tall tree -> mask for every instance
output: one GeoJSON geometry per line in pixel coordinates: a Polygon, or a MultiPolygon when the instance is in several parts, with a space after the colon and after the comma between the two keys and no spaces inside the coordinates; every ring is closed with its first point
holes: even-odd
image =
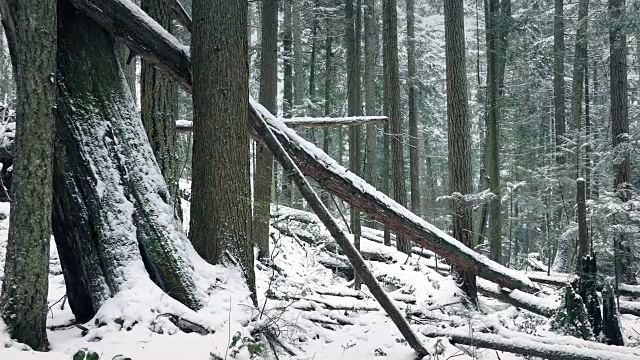
{"type": "MultiPolygon", "coordinates": [[[[473,249],[472,238],[472,221],[471,210],[464,197],[472,192],[471,149],[471,129],[468,111],[465,46],[464,27],[464,13],[463,0],[447,0],[444,5],[445,21],[446,82],[447,98],[448,138],[449,160],[449,183],[450,191],[453,197],[453,236],[467,246],[473,249]]],[[[470,272],[460,271],[458,275],[462,284],[462,288],[473,303],[477,302],[476,275],[470,272]]]]}
{"type": "MultiPolygon", "coordinates": [[[[293,63],[293,40],[292,17],[292,0],[282,0],[283,10],[282,42],[283,50],[283,69],[284,73],[283,90],[283,103],[282,108],[284,117],[289,118],[293,116],[294,92],[293,63]]],[[[291,206],[293,192],[292,183],[288,180],[286,176],[283,176],[282,183],[282,199],[291,206]]]]}
{"type": "MultiPolygon", "coordinates": [[[[400,107],[400,83],[398,73],[397,16],[397,7],[396,0],[383,0],[383,41],[385,68],[385,100],[388,104],[388,116],[390,124],[392,176],[393,182],[393,194],[394,200],[405,206],[406,200],[404,169],[403,142],[403,136],[402,121],[400,107]]],[[[411,250],[411,242],[401,237],[396,236],[396,243],[397,249],[405,253],[410,254],[411,250]]]]}
{"type": "Polygon", "coordinates": [[[498,127],[499,103],[499,69],[501,60],[498,55],[500,30],[500,23],[499,0],[488,0],[488,27],[486,32],[487,42],[487,104],[486,127],[486,158],[489,189],[495,196],[490,200],[488,208],[489,223],[490,255],[491,259],[497,262],[502,263],[502,241],[501,234],[502,218],[500,202],[501,197],[500,184],[499,143],[498,127]]]}
{"type": "MultiPolygon", "coordinates": [[[[565,171],[566,156],[565,158],[566,129],[565,118],[565,96],[564,73],[564,57],[565,52],[564,31],[564,11],[563,0],[555,0],[554,25],[554,46],[553,50],[554,62],[553,66],[554,100],[554,113],[557,175],[559,179],[557,191],[561,199],[564,199],[564,193],[563,178],[566,176],[565,171]]],[[[556,271],[566,272],[570,270],[571,247],[567,237],[560,237],[557,242],[557,246],[556,255],[553,264],[553,269],[556,271]]],[[[561,223],[563,204],[560,204],[556,209],[554,218],[557,226],[561,223]]]]}
{"type": "Polygon", "coordinates": [[[191,218],[191,240],[199,254],[210,263],[220,263],[227,251],[240,262],[255,303],[255,280],[251,236],[250,139],[247,123],[248,111],[248,76],[247,1],[237,0],[194,0],[193,5],[193,29],[192,42],[194,123],[191,218]]]}
{"type": "MultiPolygon", "coordinates": [[[[0,297],[0,313],[13,338],[37,350],[46,350],[48,345],[46,327],[49,262],[49,251],[51,234],[52,184],[55,85],[51,75],[55,73],[57,36],[56,19],[56,0],[25,0],[15,7],[15,33],[16,45],[14,59],[17,97],[16,120],[16,145],[9,230],[6,252],[5,272],[0,297]]],[[[9,14],[3,13],[6,24],[9,14]]]]}
{"type": "MultiPolygon", "coordinates": [[[[326,23],[327,31],[326,29],[325,48],[325,57],[324,100],[324,116],[329,116],[331,113],[332,92],[331,90],[333,74],[333,69],[332,58],[333,60],[332,43],[333,39],[328,30],[331,21],[327,18],[326,23]]],[[[330,153],[331,138],[330,135],[329,128],[325,127],[323,130],[323,150],[326,154],[330,153]]],[[[330,210],[331,200],[331,196],[327,191],[323,192],[322,200],[326,207],[330,210]]]]}
{"type": "MultiPolygon", "coordinates": [[[[169,188],[170,194],[174,199],[176,214],[181,218],[181,202],[179,198],[179,192],[178,145],[175,130],[175,124],[178,114],[178,89],[176,84],[162,73],[154,65],[142,60],[141,77],[141,117],[156,159],[169,188]]],[[[142,0],[141,6],[144,11],[168,31],[172,33],[172,8],[166,5],[163,0],[142,0]]]]}
{"type": "MultiPolygon", "coordinates": [[[[361,48],[360,44],[361,32],[361,0],[357,0],[357,4],[354,12],[354,7],[353,0],[347,0],[345,4],[345,31],[346,37],[345,41],[347,48],[347,66],[348,72],[347,77],[348,91],[348,116],[355,116],[359,115],[361,103],[361,75],[360,66],[361,48]]],[[[361,129],[360,125],[350,126],[349,137],[349,169],[357,175],[360,175],[361,161],[360,145],[361,129]]],[[[354,244],[357,250],[360,250],[361,215],[359,210],[352,206],[350,210],[351,226],[351,230],[354,236],[354,244]]],[[[356,272],[355,283],[356,290],[360,288],[360,277],[356,272]]]]}
{"type": "MultiPolygon", "coordinates": [[[[376,43],[377,34],[376,30],[375,5],[375,0],[365,0],[364,13],[364,30],[365,34],[364,43],[364,54],[365,60],[364,71],[365,107],[366,115],[376,115],[376,97],[375,76],[376,52],[377,48],[376,43]]],[[[377,138],[375,125],[366,125],[365,156],[365,180],[374,187],[378,186],[377,171],[377,138]]]]}
{"type": "MultiPolygon", "coordinates": [[[[613,167],[614,175],[614,188],[620,198],[624,202],[628,201],[630,197],[629,185],[630,177],[630,158],[628,146],[629,127],[628,110],[627,47],[626,36],[623,23],[625,8],[625,0],[609,0],[609,9],[611,24],[609,35],[610,43],[610,60],[609,64],[610,78],[610,89],[611,103],[610,114],[612,142],[615,158],[613,167]]],[[[615,249],[616,272],[621,282],[630,283],[636,283],[635,274],[632,267],[633,258],[631,249],[624,239],[624,235],[616,236],[615,249]]]]}
{"type": "MultiPolygon", "coordinates": [[[[576,130],[576,146],[575,169],[575,178],[581,177],[580,171],[581,165],[580,149],[583,145],[582,138],[582,110],[583,96],[585,93],[585,82],[587,63],[587,40],[588,12],[589,0],[580,0],[576,38],[573,74],[572,96],[571,111],[572,121],[576,130]]],[[[577,271],[582,272],[582,259],[588,255],[588,237],[585,235],[587,230],[580,231],[577,264],[577,271]]],[[[584,220],[586,226],[586,209],[583,214],[578,214],[578,219],[580,225],[584,220]],[[580,218],[584,215],[584,219],[580,218]]],[[[585,186],[584,193],[584,197],[586,197],[586,182],[577,182],[577,186],[585,186]]],[[[577,200],[583,200],[583,195],[577,190],[577,200]]],[[[579,203],[578,210],[582,210],[579,203]]]]}
{"type": "MultiPolygon", "coordinates": [[[[574,170],[576,179],[581,176],[580,171],[581,163],[580,150],[582,146],[582,138],[581,134],[582,128],[582,110],[585,79],[585,72],[587,64],[587,44],[588,12],[589,0],[580,0],[579,5],[577,30],[576,34],[575,51],[573,70],[572,97],[571,104],[571,111],[572,123],[576,130],[576,137],[575,141],[576,145],[575,158],[574,160],[575,164],[574,170]]],[[[587,254],[579,254],[583,256],[587,254]]]]}
{"type": "Polygon", "coordinates": [[[565,120],[565,103],[564,74],[564,55],[565,51],[564,32],[564,13],[563,0],[555,0],[554,25],[553,72],[554,96],[554,114],[555,132],[556,154],[556,163],[559,167],[563,167],[565,160],[564,152],[565,132],[566,127],[565,120]]]}
{"type": "MultiPolygon", "coordinates": [[[[278,0],[263,0],[261,15],[261,52],[260,75],[260,91],[259,98],[261,103],[273,114],[277,114],[277,56],[278,48],[277,44],[278,28],[278,0]]],[[[267,147],[261,143],[256,143],[256,168],[254,178],[254,217],[253,236],[259,248],[259,258],[265,258],[269,256],[269,222],[273,164],[273,156],[267,147]]]]}
{"type": "Polygon", "coordinates": [[[411,210],[416,214],[420,214],[421,209],[420,202],[420,161],[419,157],[420,139],[418,131],[418,126],[416,100],[416,72],[415,45],[416,41],[415,36],[415,9],[414,11],[415,0],[406,0],[407,39],[408,75],[408,94],[409,92],[408,105],[409,139],[409,158],[411,206],[411,210]]]}

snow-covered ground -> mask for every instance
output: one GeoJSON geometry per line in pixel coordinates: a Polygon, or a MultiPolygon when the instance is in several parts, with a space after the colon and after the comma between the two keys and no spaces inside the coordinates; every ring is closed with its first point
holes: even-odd
{"type": "MultiPolygon", "coordinates": [[[[47,353],[24,351],[24,346],[10,341],[4,328],[0,324],[0,360],[67,360],[82,347],[96,352],[105,360],[121,354],[134,359],[172,359],[186,356],[190,359],[210,360],[213,354],[223,359],[251,359],[246,347],[235,355],[234,351],[242,345],[244,337],[250,337],[253,329],[269,327],[277,340],[271,342],[285,346],[290,354],[279,347],[279,359],[382,359],[411,360],[417,357],[367,290],[356,292],[348,281],[318,263],[323,254],[319,247],[285,236],[272,228],[273,267],[259,263],[256,270],[259,293],[259,311],[252,306],[238,272],[221,267],[197,263],[213,285],[208,289],[210,301],[198,313],[191,312],[160,292],[157,288],[144,282],[107,301],[94,320],[82,325],[87,331],[73,325],[73,316],[64,298],[65,288],[57,253],[52,242],[49,300],[50,312],[48,322],[51,351],[47,353]],[[186,334],[180,331],[163,316],[163,312],[171,312],[215,330],[211,335],[186,334]],[[342,310],[330,310],[336,306],[342,310]]],[[[395,263],[368,262],[378,279],[384,277],[385,287],[400,308],[407,313],[421,312],[430,319],[414,322],[416,333],[424,326],[436,326],[444,329],[453,326],[474,326],[497,323],[506,328],[531,334],[554,336],[546,319],[487,298],[481,298],[481,313],[468,312],[459,303],[462,295],[450,277],[444,277],[427,266],[429,260],[415,255],[408,259],[406,255],[372,241],[363,239],[362,248],[383,253],[395,263]]],[[[519,359],[515,355],[488,350],[451,346],[445,338],[431,339],[419,335],[434,359],[519,359]]],[[[637,318],[626,314],[623,319],[629,343],[638,343],[640,325],[637,318]]],[[[0,278],[3,268],[8,222],[8,217],[0,222],[0,278]]],[[[0,212],[9,215],[9,205],[2,203],[0,212]]],[[[185,214],[188,219],[188,203],[184,202],[185,214]]],[[[262,358],[275,359],[266,352],[262,358]]],[[[544,300],[553,301],[553,297],[544,300]]]]}

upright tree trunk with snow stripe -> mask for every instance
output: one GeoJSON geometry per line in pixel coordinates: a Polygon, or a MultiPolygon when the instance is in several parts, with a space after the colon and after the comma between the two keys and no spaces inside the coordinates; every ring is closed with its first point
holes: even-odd
{"type": "Polygon", "coordinates": [[[48,345],[46,328],[50,237],[51,232],[52,174],[55,86],[51,80],[51,74],[55,71],[56,57],[56,0],[24,0],[14,7],[15,13],[2,13],[6,25],[9,16],[16,20],[13,36],[8,36],[10,41],[15,40],[12,52],[17,96],[14,177],[8,239],[6,245],[6,259],[0,299],[0,313],[12,338],[37,350],[46,350],[48,345]]]}
{"type": "Polygon", "coordinates": [[[174,217],[173,204],[168,188],[156,163],[140,118],[137,114],[121,68],[117,62],[113,39],[99,25],[80,14],[65,1],[59,1],[58,91],[54,169],[54,196],[53,229],[62,265],[70,305],[77,319],[82,323],[93,317],[103,301],[117,293],[128,279],[126,275],[146,268],[151,278],[167,293],[187,306],[196,309],[200,304],[194,284],[193,268],[185,250],[189,246],[180,224],[174,217]]]}

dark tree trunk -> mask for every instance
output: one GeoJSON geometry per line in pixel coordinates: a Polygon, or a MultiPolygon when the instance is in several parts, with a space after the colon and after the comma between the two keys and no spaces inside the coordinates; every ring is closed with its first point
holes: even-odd
{"type": "Polygon", "coordinates": [[[192,38],[194,123],[191,218],[191,240],[199,254],[207,261],[214,264],[222,262],[227,251],[238,260],[256,302],[253,247],[251,229],[250,136],[246,123],[248,112],[248,41],[246,31],[248,5],[247,1],[210,0],[195,0],[193,4],[193,23],[194,33],[192,38]]]}
{"type": "MultiPolygon", "coordinates": [[[[361,48],[360,44],[361,30],[361,0],[358,0],[354,12],[354,0],[347,0],[345,4],[345,42],[347,49],[348,116],[358,116],[361,105],[361,94],[360,87],[361,81],[360,60],[361,48]]],[[[361,175],[361,148],[360,144],[361,130],[361,125],[355,125],[350,127],[349,132],[349,169],[357,175],[361,175]]],[[[360,249],[361,221],[361,216],[359,211],[356,207],[351,207],[350,212],[351,228],[354,238],[354,245],[359,252],[360,249]]],[[[355,282],[355,288],[360,290],[360,276],[356,271],[355,282]]]]}
{"type": "MultiPolygon", "coordinates": [[[[383,35],[384,51],[386,92],[385,97],[388,104],[388,116],[390,125],[391,147],[391,157],[394,200],[404,206],[406,202],[405,179],[404,174],[403,133],[400,103],[400,83],[398,75],[397,12],[397,7],[396,0],[383,0],[383,35]]],[[[400,236],[396,236],[396,245],[398,250],[407,254],[411,254],[411,242],[400,236]]]]}
{"type": "MultiPolygon", "coordinates": [[[[282,0],[283,8],[283,21],[282,36],[283,52],[282,56],[283,60],[284,77],[283,86],[283,117],[288,118],[293,116],[294,93],[293,62],[293,49],[292,14],[292,0],[282,0]]],[[[292,205],[293,190],[290,182],[286,179],[282,179],[281,190],[281,198],[285,204],[292,205]]]]}
{"type": "MultiPolygon", "coordinates": [[[[171,80],[152,64],[142,60],[141,79],[141,117],[157,162],[168,186],[171,196],[175,201],[175,208],[176,216],[181,219],[182,215],[181,203],[179,193],[178,145],[175,130],[175,124],[178,114],[178,87],[171,80]]],[[[142,0],[141,7],[148,15],[159,23],[164,28],[171,33],[173,29],[172,22],[173,10],[162,0],[142,0]]]]}
{"type": "MultiPolygon", "coordinates": [[[[364,15],[364,27],[365,31],[364,46],[364,52],[365,62],[364,71],[365,107],[366,115],[371,116],[376,115],[376,88],[375,83],[376,67],[376,53],[377,49],[376,42],[377,38],[375,12],[375,0],[365,0],[364,15]]],[[[376,129],[375,125],[366,125],[365,158],[365,180],[374,187],[378,187],[378,183],[377,138],[376,129]]]]}
{"type": "Polygon", "coordinates": [[[616,297],[613,290],[608,282],[602,291],[603,305],[602,332],[605,338],[605,342],[610,345],[624,346],[623,336],[621,331],[618,310],[616,302],[616,297]]]}
{"type": "Polygon", "coordinates": [[[51,77],[56,65],[56,0],[25,0],[14,8],[14,14],[2,12],[4,17],[13,17],[16,21],[15,31],[9,39],[16,39],[14,57],[17,100],[16,115],[16,147],[13,176],[12,199],[8,240],[6,246],[6,258],[0,303],[1,315],[12,338],[37,350],[46,350],[48,345],[46,329],[51,220],[54,117],[55,87],[51,77]]]}
{"type": "MultiPolygon", "coordinates": [[[[324,116],[330,116],[331,112],[331,98],[332,91],[331,91],[333,72],[333,68],[332,61],[333,57],[332,48],[332,36],[327,32],[325,43],[325,64],[324,99],[324,116]]],[[[323,128],[323,142],[322,146],[323,150],[326,154],[330,154],[331,137],[330,135],[329,128],[323,128]]],[[[323,190],[322,196],[322,200],[327,209],[331,209],[331,194],[323,190]]],[[[326,26],[328,27],[330,23],[327,19],[326,26]]]]}
{"type": "Polygon", "coordinates": [[[408,112],[409,134],[409,158],[411,206],[411,210],[416,214],[421,215],[420,194],[420,158],[419,154],[420,144],[420,137],[418,131],[418,124],[416,102],[416,77],[415,22],[414,0],[406,0],[407,37],[408,76],[408,112]]]}
{"type": "MultiPolygon", "coordinates": [[[[630,156],[628,147],[629,125],[628,112],[627,47],[625,31],[622,23],[624,16],[625,0],[609,0],[609,9],[611,21],[610,38],[610,61],[609,65],[610,75],[610,91],[611,101],[610,116],[612,136],[612,145],[615,157],[613,166],[614,176],[614,189],[622,201],[627,202],[630,197],[629,185],[630,179],[630,156]]],[[[623,240],[624,234],[616,236],[615,250],[616,268],[621,283],[636,283],[635,274],[632,267],[633,263],[633,256],[630,246],[623,240]]]]}
{"type": "Polygon", "coordinates": [[[500,181],[498,120],[499,112],[499,67],[501,61],[498,57],[499,53],[500,17],[499,0],[488,0],[488,17],[489,15],[487,34],[487,102],[486,129],[487,133],[486,140],[486,158],[489,189],[496,196],[489,200],[488,209],[490,258],[497,262],[502,263],[502,236],[501,231],[502,223],[500,181]]]}
{"type": "MultiPolygon", "coordinates": [[[[278,20],[278,0],[262,0],[261,22],[262,26],[260,76],[260,101],[271,113],[277,113],[277,56],[278,51],[277,42],[278,20]]],[[[260,259],[267,258],[269,254],[269,220],[273,165],[273,157],[271,153],[262,143],[256,142],[256,167],[254,177],[254,212],[253,237],[258,246],[260,259]]]]}
{"type": "Polygon", "coordinates": [[[582,178],[578,178],[577,183],[576,200],[577,208],[576,215],[578,223],[578,242],[579,248],[577,262],[577,273],[582,275],[584,265],[582,263],[583,259],[589,254],[589,231],[587,223],[586,196],[586,181],[582,178]]]}
{"type": "MultiPolygon", "coordinates": [[[[444,8],[445,14],[445,36],[448,136],[449,160],[449,186],[453,199],[452,203],[453,215],[453,236],[469,248],[473,248],[472,239],[472,221],[471,208],[463,198],[472,192],[471,151],[471,129],[468,112],[465,47],[464,32],[464,15],[463,0],[451,0],[445,2],[444,8]]],[[[474,305],[477,301],[476,276],[474,272],[458,269],[458,276],[461,287],[474,305]]]]}
{"type": "Polygon", "coordinates": [[[565,50],[564,35],[564,13],[563,0],[555,0],[554,31],[554,59],[553,72],[554,76],[553,80],[554,86],[554,116],[555,132],[556,154],[556,164],[561,168],[565,162],[564,148],[566,123],[565,125],[565,99],[564,76],[564,54],[565,50]]]}
{"type": "MultiPolygon", "coordinates": [[[[587,36],[588,22],[588,10],[589,0],[580,0],[579,7],[578,21],[575,46],[575,51],[573,73],[572,94],[571,109],[572,123],[576,130],[576,136],[574,179],[580,177],[581,159],[580,155],[583,144],[582,139],[582,107],[584,91],[586,64],[587,66],[587,46],[588,40],[587,36]]],[[[581,254],[578,256],[583,256],[586,254],[581,254]]]]}
{"type": "Polygon", "coordinates": [[[59,3],[58,54],[58,91],[54,175],[53,231],[61,260],[70,306],[79,322],[85,322],[92,318],[102,303],[124,287],[124,282],[136,279],[125,279],[124,274],[135,274],[146,267],[150,278],[172,297],[195,310],[201,305],[194,289],[193,269],[184,247],[189,245],[180,224],[174,217],[172,199],[150,147],[140,118],[137,114],[121,68],[118,63],[112,38],[98,25],[81,15],[65,1],[59,3]]]}

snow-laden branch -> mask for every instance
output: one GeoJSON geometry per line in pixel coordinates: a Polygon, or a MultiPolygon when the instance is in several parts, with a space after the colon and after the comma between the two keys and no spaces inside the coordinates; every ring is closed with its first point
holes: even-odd
{"type": "MultiPolygon", "coordinates": [[[[304,117],[284,118],[280,118],[280,120],[290,127],[333,127],[359,125],[366,125],[384,123],[389,119],[385,116],[354,116],[350,117],[304,117]]],[[[176,131],[181,132],[191,132],[193,127],[192,121],[186,120],[176,120],[176,131]]]]}

